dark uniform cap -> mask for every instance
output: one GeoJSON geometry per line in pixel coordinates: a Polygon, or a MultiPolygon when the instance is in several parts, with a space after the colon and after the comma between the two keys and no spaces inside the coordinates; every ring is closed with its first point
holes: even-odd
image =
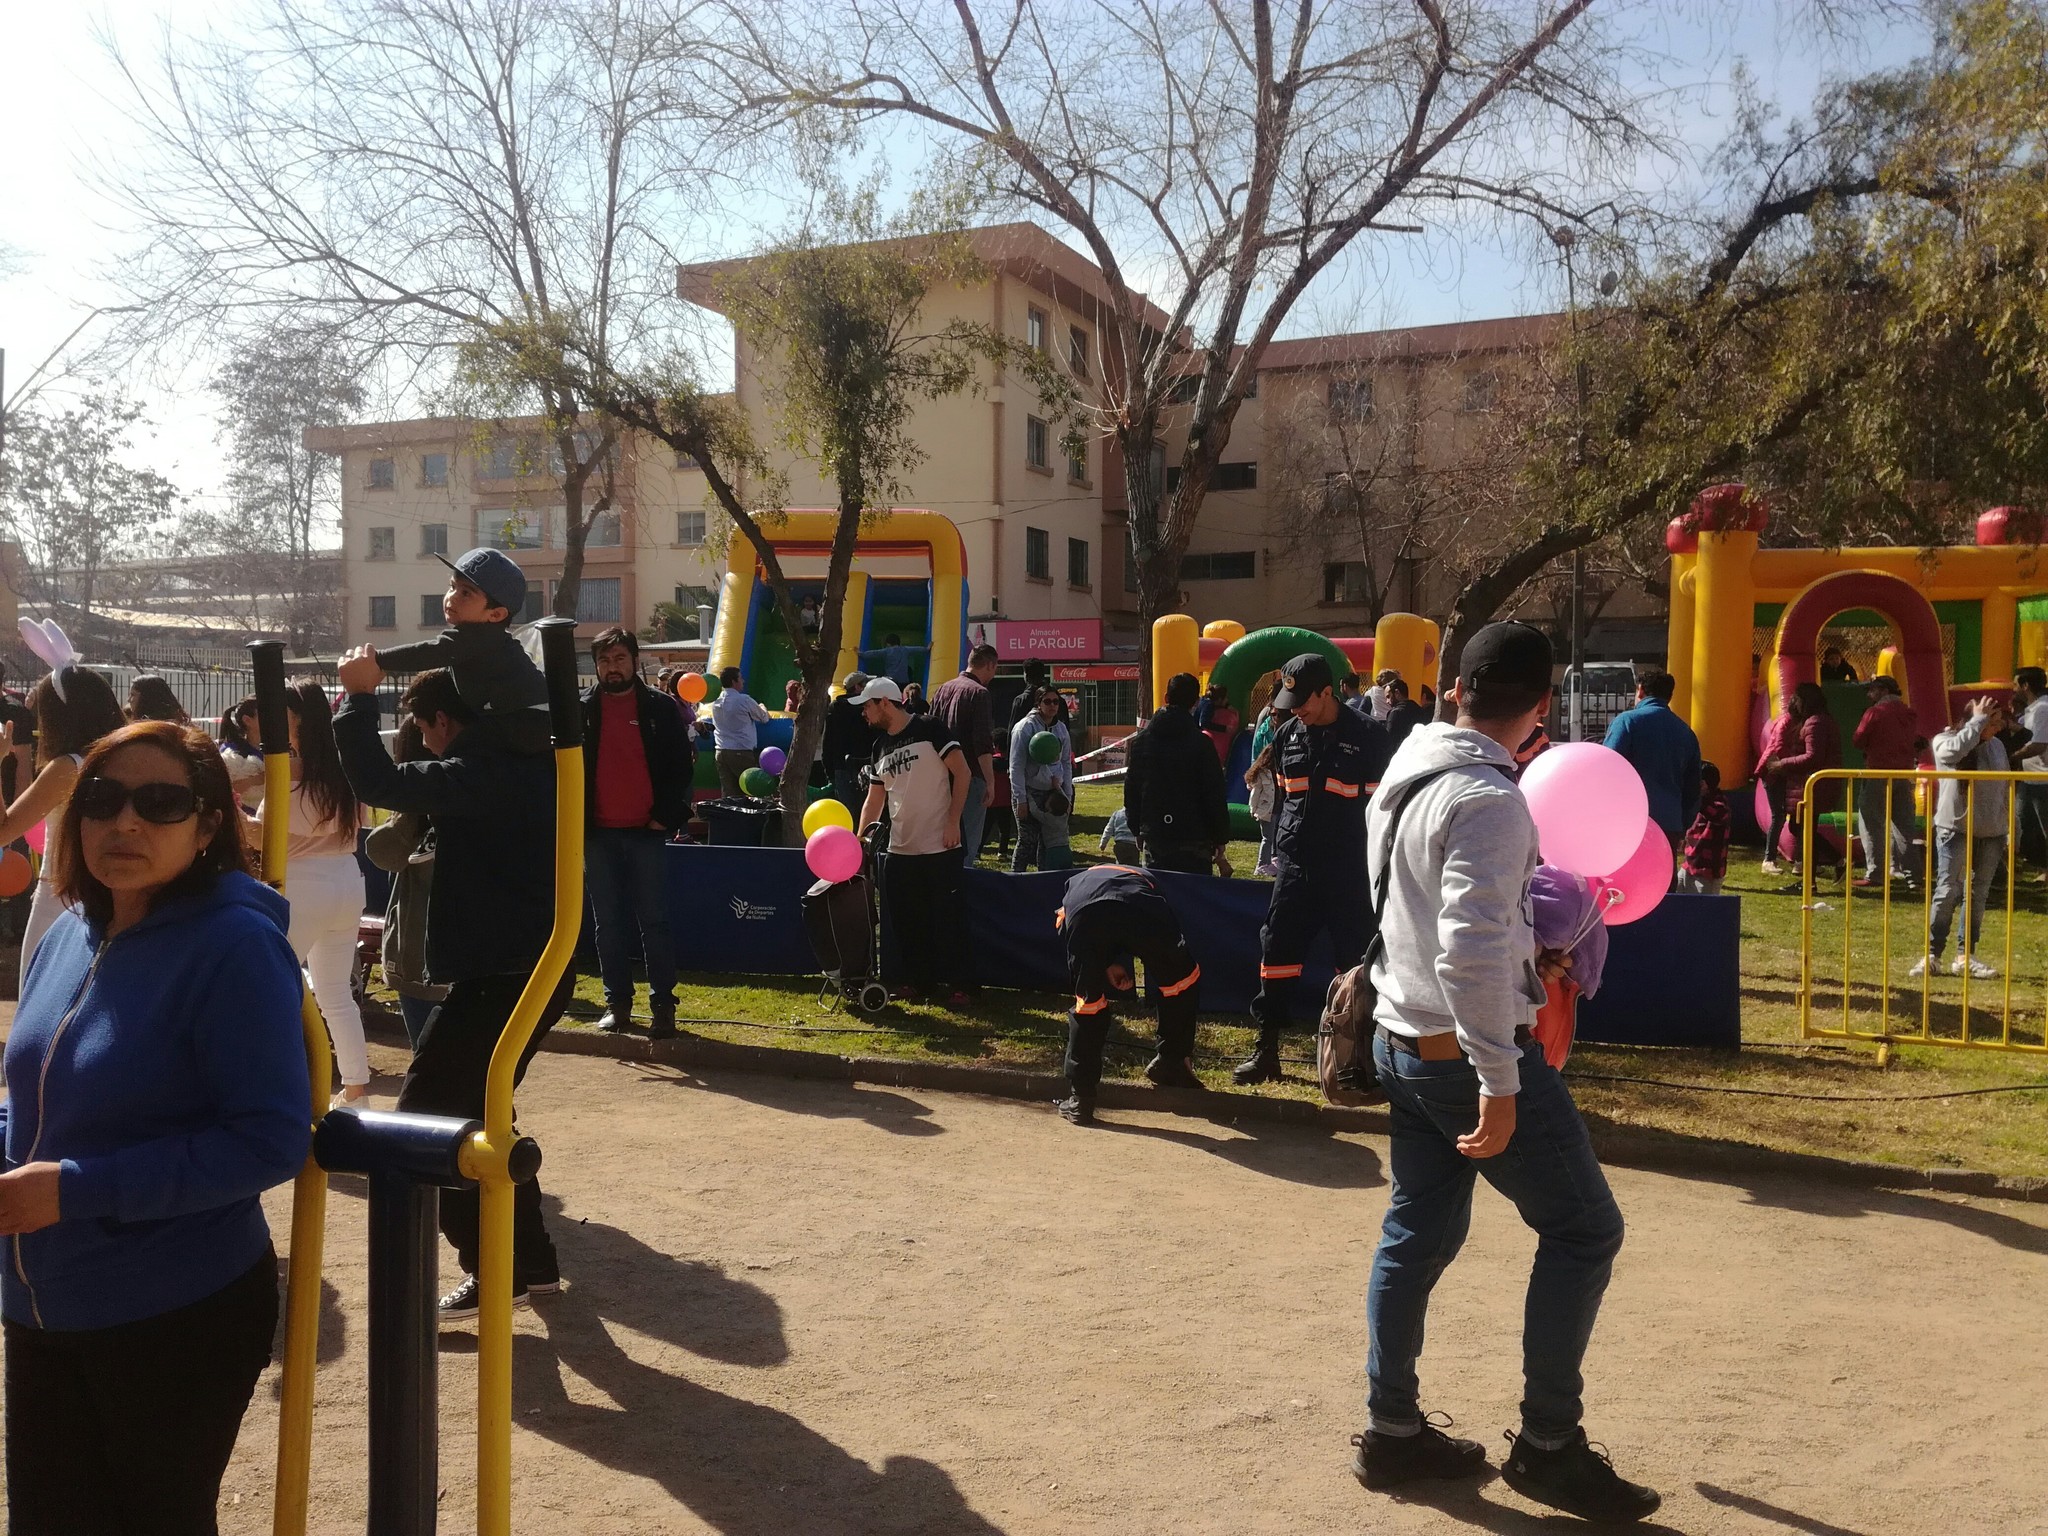
{"type": "Polygon", "coordinates": [[[1320,691],[1334,686],[1333,673],[1328,659],[1320,653],[1304,653],[1287,662],[1280,671],[1279,687],[1271,701],[1274,709],[1287,710],[1297,708],[1320,691]]]}
{"type": "Polygon", "coordinates": [[[516,618],[524,608],[526,597],[526,578],[523,569],[500,550],[479,546],[452,560],[442,553],[435,556],[448,568],[480,589],[491,605],[505,608],[516,618]]]}
{"type": "Polygon", "coordinates": [[[1539,693],[1552,687],[1553,648],[1549,639],[1543,632],[1523,623],[1508,621],[1486,625],[1467,643],[1461,655],[1458,676],[1461,690],[1483,682],[1522,688],[1539,693]]]}

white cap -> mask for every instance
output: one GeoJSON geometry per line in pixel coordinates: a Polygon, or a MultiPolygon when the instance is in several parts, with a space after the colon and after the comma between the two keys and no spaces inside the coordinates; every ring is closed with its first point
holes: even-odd
{"type": "Polygon", "coordinates": [[[885,700],[898,703],[902,701],[902,692],[898,685],[889,677],[874,677],[869,680],[865,687],[852,701],[856,704],[885,700]]]}

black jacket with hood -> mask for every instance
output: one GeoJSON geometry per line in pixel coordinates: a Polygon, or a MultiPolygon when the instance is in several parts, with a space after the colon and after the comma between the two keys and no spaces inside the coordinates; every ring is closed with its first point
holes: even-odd
{"type": "MultiPolygon", "coordinates": [[[[695,751],[676,702],[634,678],[633,689],[637,695],[637,724],[653,792],[651,820],[668,831],[678,831],[690,820],[695,751]]],[[[586,775],[586,825],[595,826],[595,787],[602,720],[601,687],[593,686],[582,694],[586,775]]]]}
{"type": "Polygon", "coordinates": [[[1145,729],[1130,740],[1123,804],[1133,833],[1148,842],[1194,844],[1215,847],[1228,841],[1230,828],[1222,766],[1211,739],[1199,730],[1192,711],[1169,706],[1156,712],[1145,729]]]}

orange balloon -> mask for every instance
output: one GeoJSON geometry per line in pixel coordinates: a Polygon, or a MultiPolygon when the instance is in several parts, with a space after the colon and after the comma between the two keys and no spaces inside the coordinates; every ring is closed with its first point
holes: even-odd
{"type": "Polygon", "coordinates": [[[18,850],[10,848],[0,854],[0,899],[16,897],[29,889],[33,879],[33,872],[29,860],[18,850]]]}
{"type": "Polygon", "coordinates": [[[705,676],[700,671],[681,674],[675,685],[677,694],[685,701],[693,703],[702,702],[708,690],[705,676]]]}

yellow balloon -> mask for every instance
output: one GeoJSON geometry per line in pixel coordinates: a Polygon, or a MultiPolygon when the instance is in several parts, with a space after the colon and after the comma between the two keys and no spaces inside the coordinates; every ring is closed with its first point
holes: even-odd
{"type": "Polygon", "coordinates": [[[851,811],[837,799],[826,797],[812,802],[803,815],[802,826],[806,839],[826,827],[838,827],[853,831],[853,817],[851,811]]]}

